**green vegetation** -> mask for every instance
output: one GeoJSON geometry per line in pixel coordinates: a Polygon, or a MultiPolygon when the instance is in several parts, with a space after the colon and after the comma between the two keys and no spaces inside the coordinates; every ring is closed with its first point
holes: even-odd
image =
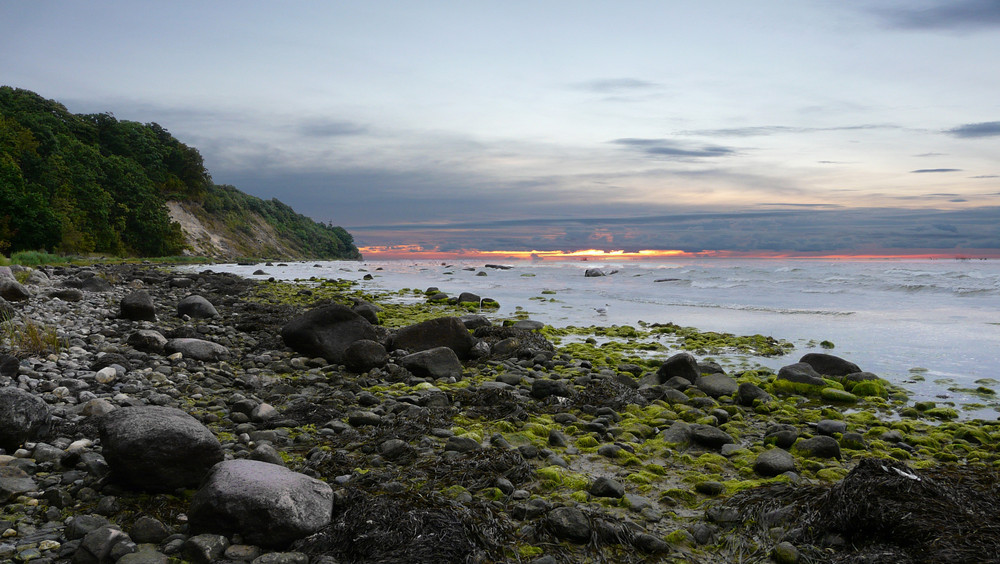
{"type": "Polygon", "coordinates": [[[217,215],[234,231],[252,232],[252,226],[272,231],[283,246],[303,256],[319,258],[361,258],[349,234],[341,228],[316,223],[276,200],[265,201],[245,194],[230,186],[214,186],[199,151],[180,142],[160,125],[118,120],[111,114],[72,114],[61,104],[23,89],[0,85],[0,254],[35,250],[64,255],[161,256],[179,255],[186,247],[180,224],[171,221],[166,202],[177,201],[201,208],[207,216],[217,215]]]}

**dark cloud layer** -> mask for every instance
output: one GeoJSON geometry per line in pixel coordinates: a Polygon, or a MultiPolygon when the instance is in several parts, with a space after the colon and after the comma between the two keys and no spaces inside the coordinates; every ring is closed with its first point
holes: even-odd
{"type": "Polygon", "coordinates": [[[986,122],[966,124],[945,131],[959,138],[972,138],[1000,136],[1000,121],[994,121],[992,122],[986,122]]]}
{"type": "Polygon", "coordinates": [[[854,125],[827,127],[798,127],[775,125],[712,129],[687,130],[680,133],[684,135],[735,137],[744,137],[767,136],[779,134],[796,134],[835,131],[855,131],[889,129],[901,129],[901,126],[892,124],[860,124],[854,125]]]}
{"type": "Polygon", "coordinates": [[[886,8],[877,8],[873,10],[891,27],[907,29],[955,30],[962,31],[996,27],[1000,27],[1000,3],[995,0],[940,0],[924,7],[913,6],[886,8]]]}
{"type": "Polygon", "coordinates": [[[647,90],[659,86],[655,83],[635,78],[612,78],[608,79],[597,79],[579,83],[573,85],[573,88],[602,94],[617,93],[640,90],[647,90]]]}
{"type": "Polygon", "coordinates": [[[466,249],[491,250],[572,250],[584,248],[611,250],[672,249],[694,252],[713,250],[744,252],[831,252],[844,250],[911,249],[938,249],[960,253],[962,249],[1000,249],[1000,207],[955,211],[874,208],[841,210],[797,209],[715,213],[690,213],[642,217],[516,220],[491,222],[468,222],[444,225],[375,226],[354,228],[352,232],[363,245],[416,243],[446,251],[466,249]]]}
{"type": "Polygon", "coordinates": [[[948,168],[936,168],[934,169],[920,169],[909,171],[912,173],[941,173],[958,172],[962,169],[948,168]]]}
{"type": "Polygon", "coordinates": [[[610,142],[653,157],[670,159],[675,158],[691,158],[722,157],[735,155],[737,151],[732,148],[714,145],[683,145],[675,141],[666,139],[620,138],[610,142]]]}
{"type": "Polygon", "coordinates": [[[306,121],[299,128],[299,132],[306,137],[320,138],[346,136],[364,134],[369,129],[365,126],[348,121],[323,119],[306,121]]]}

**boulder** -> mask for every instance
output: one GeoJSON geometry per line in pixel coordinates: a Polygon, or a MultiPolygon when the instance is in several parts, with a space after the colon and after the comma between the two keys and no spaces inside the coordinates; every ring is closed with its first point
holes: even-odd
{"type": "Polygon", "coordinates": [[[689,426],[691,441],[706,448],[719,449],[726,444],[735,443],[734,439],[728,434],[720,429],[709,425],[697,424],[693,424],[689,426]]]}
{"type": "Polygon", "coordinates": [[[155,306],[151,296],[146,291],[136,291],[124,297],[120,302],[120,318],[140,321],[144,320],[151,321],[156,321],[155,306]]]}
{"type": "Polygon", "coordinates": [[[345,349],[343,361],[349,370],[358,373],[363,373],[375,368],[379,368],[386,365],[388,361],[388,354],[383,345],[378,342],[366,339],[361,339],[352,343],[345,349]]]}
{"type": "Polygon", "coordinates": [[[771,401],[771,396],[764,390],[758,386],[748,382],[740,383],[735,397],[737,404],[747,407],[752,407],[758,399],[762,404],[771,401]]]}
{"type": "Polygon", "coordinates": [[[346,306],[334,304],[317,308],[291,320],[281,329],[281,336],[285,345],[300,353],[313,357],[321,357],[331,363],[342,364],[345,351],[350,344],[361,339],[378,340],[377,332],[370,322],[346,306]]]}
{"type": "Polygon", "coordinates": [[[190,358],[207,362],[212,362],[227,359],[230,355],[229,349],[222,345],[213,342],[200,339],[190,338],[178,338],[167,341],[163,350],[169,354],[179,352],[186,358],[190,358]]]}
{"type": "Polygon", "coordinates": [[[16,357],[5,354],[0,354],[0,377],[16,378],[19,370],[20,362],[16,357]]]}
{"type": "Polygon", "coordinates": [[[695,382],[695,386],[711,397],[716,398],[724,396],[730,396],[737,392],[739,386],[734,379],[723,373],[712,373],[698,377],[695,382]]]}
{"type": "Polygon", "coordinates": [[[194,533],[240,534],[245,542],[265,547],[280,547],[314,532],[330,523],[334,496],[331,487],[324,482],[290,470],[284,467],[253,460],[238,459],[219,463],[214,467],[202,486],[193,497],[189,513],[190,528],[194,533]]]}
{"type": "Polygon", "coordinates": [[[371,324],[376,325],[380,324],[379,316],[377,315],[383,310],[379,306],[366,302],[361,302],[356,304],[352,308],[353,311],[370,322],[371,324]]]}
{"type": "Polygon", "coordinates": [[[694,356],[685,352],[670,356],[659,368],[657,372],[657,377],[660,383],[664,383],[676,376],[685,379],[691,384],[697,381],[700,375],[698,364],[694,356]]]}
{"type": "Polygon", "coordinates": [[[442,378],[450,378],[461,379],[463,367],[461,362],[455,352],[450,348],[442,346],[410,354],[400,359],[400,364],[416,376],[435,379],[442,378]]]}
{"type": "Polygon", "coordinates": [[[412,352],[421,351],[444,346],[452,349],[461,360],[468,360],[471,356],[471,352],[477,341],[465,326],[461,319],[457,317],[442,317],[401,328],[391,337],[389,350],[403,349],[412,352]]]}
{"type": "Polygon", "coordinates": [[[780,369],[776,378],[796,383],[806,384],[814,386],[825,386],[827,385],[820,375],[811,365],[804,362],[801,362],[785,366],[780,369]]]}
{"type": "Polygon", "coordinates": [[[823,435],[832,436],[837,433],[842,434],[847,431],[847,422],[840,420],[834,420],[826,419],[818,422],[816,428],[818,434],[823,435]]]}
{"type": "Polygon", "coordinates": [[[603,270],[594,268],[585,270],[585,277],[603,277],[607,275],[603,270]]]}
{"type": "Polygon", "coordinates": [[[215,308],[205,297],[198,295],[190,295],[181,300],[177,305],[177,315],[182,316],[186,315],[193,319],[210,318],[220,316],[215,308]]]}
{"type": "Polygon", "coordinates": [[[16,314],[16,310],[2,297],[0,297],[0,321],[7,319],[13,318],[16,314]]]}
{"type": "Polygon", "coordinates": [[[795,443],[793,448],[803,456],[819,458],[841,458],[841,452],[839,443],[832,437],[823,435],[819,435],[808,439],[801,439],[795,443]]]}
{"type": "Polygon", "coordinates": [[[565,397],[572,397],[572,390],[567,382],[563,380],[556,380],[545,378],[537,378],[532,382],[531,391],[531,396],[536,399],[544,399],[550,396],[565,397]]]}
{"type": "Polygon", "coordinates": [[[31,295],[27,289],[13,278],[0,277],[0,297],[11,302],[28,300],[31,295]]]}
{"type": "Polygon", "coordinates": [[[51,417],[48,406],[41,398],[15,387],[0,388],[0,447],[10,454],[14,453],[23,443],[43,436],[47,433],[51,422],[51,417]]]}
{"type": "Polygon", "coordinates": [[[481,296],[470,292],[462,292],[458,298],[458,303],[472,303],[479,304],[482,300],[481,296]]]}
{"type": "Polygon", "coordinates": [[[461,316],[460,318],[467,330],[473,331],[481,327],[490,327],[492,324],[488,318],[482,315],[474,314],[461,316]]]}
{"type": "Polygon", "coordinates": [[[38,486],[28,473],[17,467],[13,466],[0,466],[0,505],[4,504],[22,494],[38,490],[38,486]]]}
{"type": "Polygon", "coordinates": [[[78,302],[82,300],[84,295],[82,290],[74,288],[58,288],[48,291],[46,295],[52,298],[56,298],[68,302],[78,302]]]}
{"type": "Polygon", "coordinates": [[[99,426],[103,455],[111,471],[112,479],[128,487],[152,491],[170,491],[180,488],[197,486],[212,467],[223,459],[223,451],[219,442],[211,432],[193,417],[178,409],[158,406],[121,407],[101,417],[99,426]]]}
{"type": "Polygon", "coordinates": [[[101,277],[96,276],[92,276],[85,279],[80,282],[80,289],[89,292],[97,292],[97,293],[110,291],[112,289],[112,285],[108,281],[101,277]]]}
{"type": "Polygon", "coordinates": [[[128,336],[127,344],[138,350],[146,352],[161,353],[163,352],[168,341],[162,334],[154,330],[140,330],[128,336]]]}
{"type": "Polygon", "coordinates": [[[589,489],[590,494],[595,497],[620,498],[624,496],[625,492],[624,486],[621,483],[609,478],[601,476],[597,478],[591,485],[589,489]]]}
{"type": "Polygon", "coordinates": [[[794,457],[786,451],[780,448],[774,448],[763,452],[758,456],[753,466],[754,471],[758,474],[764,477],[773,477],[789,471],[794,471],[795,467],[794,457]]]}
{"type": "Polygon", "coordinates": [[[819,374],[838,377],[853,373],[863,372],[857,365],[839,357],[833,355],[822,353],[808,353],[801,358],[800,362],[808,364],[819,374]]]}
{"type": "Polygon", "coordinates": [[[545,524],[557,538],[579,544],[587,544],[590,540],[592,532],[589,521],[583,512],[576,508],[563,506],[555,508],[549,511],[545,520],[545,524]]]}

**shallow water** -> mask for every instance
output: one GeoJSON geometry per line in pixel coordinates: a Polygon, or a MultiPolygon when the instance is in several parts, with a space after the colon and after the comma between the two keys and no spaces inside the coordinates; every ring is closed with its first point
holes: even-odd
{"type": "Polygon", "coordinates": [[[753,358],[772,369],[795,361],[808,351],[831,352],[910,390],[911,399],[989,405],[988,409],[967,411],[964,416],[997,418],[1000,400],[948,389],[978,387],[977,380],[1000,378],[1000,262],[953,260],[864,260],[680,259],[656,262],[509,262],[510,270],[486,268],[483,260],[450,262],[387,261],[299,263],[277,266],[213,265],[211,269],[249,276],[260,267],[278,279],[319,277],[356,280],[368,291],[437,287],[453,296],[467,290],[500,302],[499,317],[513,315],[519,306],[533,318],[554,325],[635,325],[639,321],[680,324],[706,331],[768,335],[796,343],[796,351],[783,358],[753,358]],[[586,278],[583,272],[590,267],[619,273],[604,277],[586,278]],[[818,349],[818,341],[831,340],[837,347],[831,351],[818,349]],[[376,276],[373,281],[361,280],[366,273],[376,276]]]}

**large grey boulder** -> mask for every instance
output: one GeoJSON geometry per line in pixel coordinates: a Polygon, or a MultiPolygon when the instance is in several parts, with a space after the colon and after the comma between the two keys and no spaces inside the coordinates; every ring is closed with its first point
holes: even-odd
{"type": "Polygon", "coordinates": [[[29,299],[31,295],[29,291],[14,278],[0,277],[0,297],[9,301],[24,301],[29,299]]]}
{"type": "Polygon", "coordinates": [[[692,424],[689,428],[692,442],[705,447],[713,449],[720,449],[723,445],[735,442],[733,438],[728,434],[720,429],[709,425],[697,424],[692,424]]]}
{"type": "Polygon", "coordinates": [[[177,312],[178,316],[182,316],[186,315],[192,318],[212,318],[219,315],[215,307],[205,297],[198,295],[190,295],[181,300],[177,305],[177,312]]]}
{"type": "Polygon", "coordinates": [[[818,372],[810,365],[803,362],[785,366],[780,369],[776,378],[796,383],[800,383],[817,386],[826,386],[826,382],[822,378],[818,372]]]}
{"type": "Polygon", "coordinates": [[[246,543],[267,547],[280,547],[314,532],[329,524],[332,515],[333,493],[331,487],[323,482],[280,466],[254,460],[238,459],[217,463],[192,500],[189,515],[190,528],[194,533],[240,534],[246,543]]]}
{"type": "Polygon", "coordinates": [[[462,378],[462,364],[455,352],[450,348],[442,346],[418,352],[405,356],[400,360],[400,364],[416,376],[435,379],[442,378],[453,378],[457,380],[462,378]]]}
{"type": "Polygon", "coordinates": [[[120,302],[120,318],[140,321],[145,320],[152,321],[156,321],[155,306],[151,296],[147,292],[139,290],[124,297],[120,302]]]}
{"type": "Polygon", "coordinates": [[[143,329],[136,332],[130,335],[127,340],[127,344],[138,350],[146,352],[162,353],[168,341],[160,332],[153,330],[147,330],[143,329]]]}
{"type": "Polygon", "coordinates": [[[694,384],[700,376],[700,371],[697,361],[693,355],[685,352],[674,355],[667,359],[660,367],[657,372],[657,377],[660,383],[664,383],[674,377],[678,377],[687,380],[689,384],[694,384]]]}
{"type": "Polygon", "coordinates": [[[855,364],[839,357],[833,355],[822,353],[808,353],[801,358],[800,362],[808,364],[818,373],[822,375],[833,376],[845,376],[849,374],[861,372],[861,369],[855,364]]]}
{"type": "Polygon", "coordinates": [[[758,386],[748,382],[744,382],[739,385],[735,398],[738,405],[749,407],[753,407],[754,403],[758,400],[762,403],[766,403],[771,401],[771,396],[764,390],[758,386]]]}
{"type": "Polygon", "coordinates": [[[0,353],[0,377],[13,378],[17,376],[19,370],[20,362],[16,357],[9,355],[0,353]]]}
{"type": "Polygon", "coordinates": [[[723,373],[712,373],[698,377],[695,382],[695,386],[713,398],[718,398],[724,396],[730,396],[737,392],[739,385],[734,379],[723,373]]]}
{"type": "Polygon", "coordinates": [[[281,336],[285,345],[300,353],[313,357],[321,357],[332,363],[343,364],[345,351],[351,343],[363,339],[378,341],[377,331],[371,323],[346,306],[334,304],[314,309],[288,322],[281,330],[281,336]]]}
{"type": "Polygon", "coordinates": [[[388,354],[383,345],[375,341],[365,339],[361,339],[350,344],[344,351],[344,363],[350,371],[359,373],[363,373],[375,368],[379,368],[386,365],[388,361],[388,354]]]}
{"type": "Polygon", "coordinates": [[[190,338],[176,338],[166,342],[163,349],[169,354],[179,352],[186,358],[190,358],[207,362],[211,362],[228,359],[230,355],[229,349],[222,345],[213,342],[200,339],[190,338]]]}
{"type": "Polygon", "coordinates": [[[753,466],[754,471],[758,474],[764,477],[773,477],[789,471],[794,471],[795,467],[795,461],[793,456],[785,450],[778,448],[774,448],[763,452],[758,456],[753,466]]]}
{"type": "Polygon", "coordinates": [[[28,492],[35,491],[39,488],[30,475],[29,475],[21,469],[14,466],[0,466],[0,504],[4,504],[19,495],[28,492]]]}
{"type": "Polygon", "coordinates": [[[212,467],[223,459],[223,451],[219,442],[211,432],[193,417],[178,409],[158,406],[121,407],[101,417],[100,434],[104,457],[110,469],[112,479],[128,487],[152,491],[171,491],[178,488],[196,487],[212,467]]]}
{"type": "Polygon", "coordinates": [[[575,507],[563,506],[550,510],[545,519],[546,526],[557,538],[579,544],[585,544],[590,541],[592,533],[589,521],[584,513],[575,507]]]}
{"type": "Polygon", "coordinates": [[[441,347],[447,347],[453,350],[462,361],[471,358],[471,352],[477,341],[459,317],[443,317],[426,321],[399,329],[391,339],[389,350],[403,349],[412,352],[416,352],[441,347]]]}
{"type": "Polygon", "coordinates": [[[5,387],[0,389],[0,447],[10,455],[25,442],[45,435],[48,431],[51,420],[51,416],[47,405],[42,399],[16,387],[5,387]]]}

